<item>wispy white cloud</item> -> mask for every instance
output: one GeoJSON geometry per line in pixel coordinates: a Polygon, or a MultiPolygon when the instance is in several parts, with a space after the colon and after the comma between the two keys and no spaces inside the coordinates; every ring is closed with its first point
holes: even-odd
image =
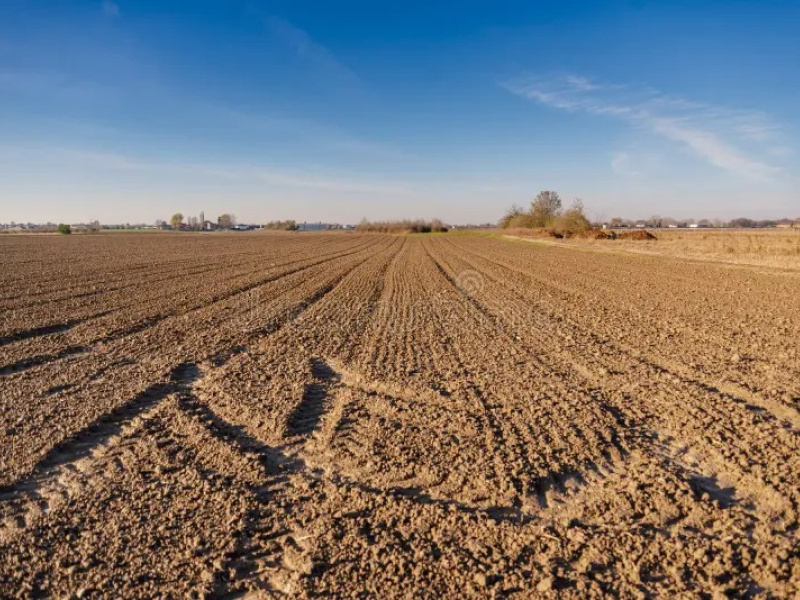
{"type": "Polygon", "coordinates": [[[298,59],[308,64],[313,68],[330,76],[334,76],[355,83],[361,81],[357,74],[338,60],[330,50],[313,39],[305,30],[301,29],[290,22],[277,16],[272,16],[266,19],[266,25],[273,36],[291,49],[298,59]]]}
{"type": "Polygon", "coordinates": [[[157,161],[113,152],[98,151],[67,147],[39,147],[29,148],[39,161],[51,160],[61,164],[67,163],[78,169],[138,173],[144,175],[159,175],[173,180],[185,178],[195,181],[199,178],[222,180],[248,185],[261,184],[285,188],[302,188],[322,191],[403,195],[416,193],[414,189],[401,182],[374,179],[363,175],[311,168],[303,170],[241,162],[229,163],[182,162],[157,161]]]}
{"type": "MultiPolygon", "coordinates": [[[[755,180],[775,180],[784,174],[783,168],[768,161],[777,155],[774,148],[782,148],[785,154],[786,146],[780,143],[778,127],[762,112],[709,105],[678,97],[669,96],[651,88],[641,88],[625,85],[610,85],[573,75],[555,78],[518,80],[504,85],[512,93],[545,105],[571,112],[580,112],[619,119],[666,139],[680,144],[718,168],[755,180]]],[[[611,167],[618,172],[624,168],[625,159],[617,156],[611,167]]]]}
{"type": "Polygon", "coordinates": [[[388,176],[366,171],[353,171],[320,166],[292,167],[240,160],[224,161],[189,161],[161,160],[118,151],[85,147],[36,143],[11,145],[0,143],[0,163],[29,165],[48,173],[90,174],[94,180],[113,180],[123,188],[131,182],[142,182],[175,185],[224,187],[228,189],[275,189],[314,192],[322,194],[338,194],[380,198],[395,197],[403,201],[423,198],[432,200],[446,196],[461,196],[468,193],[519,193],[519,185],[491,176],[440,173],[434,178],[415,176],[404,177],[388,176]]]}
{"type": "Polygon", "coordinates": [[[584,77],[573,75],[569,75],[565,77],[565,81],[576,89],[584,91],[591,91],[596,90],[601,88],[597,84],[593,83],[588,79],[584,77]]]}

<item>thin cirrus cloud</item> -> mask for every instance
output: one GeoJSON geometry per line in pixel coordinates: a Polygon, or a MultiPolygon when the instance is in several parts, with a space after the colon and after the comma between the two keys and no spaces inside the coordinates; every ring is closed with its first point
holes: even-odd
{"type": "Polygon", "coordinates": [[[271,35],[293,52],[297,59],[304,63],[310,68],[329,77],[334,77],[350,84],[357,84],[361,81],[358,75],[348,67],[338,60],[330,50],[312,38],[309,33],[286,20],[276,16],[271,16],[266,19],[266,26],[271,35]]]}
{"type": "MultiPolygon", "coordinates": [[[[146,160],[138,157],[110,152],[99,152],[78,148],[63,147],[33,149],[39,158],[78,169],[114,172],[129,172],[141,175],[165,177],[172,181],[196,181],[198,177],[238,183],[245,185],[265,185],[283,188],[301,188],[332,192],[342,192],[375,194],[412,195],[416,191],[402,182],[392,182],[343,173],[322,172],[311,169],[298,170],[261,165],[254,163],[176,163],[146,160]]],[[[4,155],[0,145],[0,158],[4,155]]]]}
{"type": "MultiPolygon", "coordinates": [[[[690,149],[693,153],[719,168],[754,180],[767,181],[779,179],[785,173],[781,167],[770,163],[759,154],[777,156],[775,148],[786,148],[779,144],[778,128],[762,112],[718,107],[666,95],[654,89],[599,83],[584,77],[570,75],[551,79],[528,79],[505,84],[506,89],[515,94],[541,104],[570,112],[579,112],[618,119],[690,149]],[[754,150],[761,145],[760,154],[754,150]]],[[[621,165],[626,160],[616,160],[616,172],[627,170],[621,165]]]]}

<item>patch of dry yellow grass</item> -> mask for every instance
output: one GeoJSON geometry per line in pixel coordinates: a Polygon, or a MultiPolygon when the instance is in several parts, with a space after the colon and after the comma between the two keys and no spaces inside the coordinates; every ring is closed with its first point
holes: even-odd
{"type": "Polygon", "coordinates": [[[680,258],[796,270],[800,271],[800,230],[767,229],[763,230],[743,229],[716,230],[712,229],[703,229],[697,230],[681,229],[679,230],[652,230],[658,239],[650,241],[626,240],[549,239],[541,241],[558,245],[586,247],[600,250],[619,251],[667,256],[680,258]]]}
{"type": "Polygon", "coordinates": [[[663,255],[741,264],[748,264],[784,268],[800,269],[800,230],[660,230],[655,232],[658,240],[650,242],[632,242],[621,240],[614,244],[629,249],[663,255]]]}

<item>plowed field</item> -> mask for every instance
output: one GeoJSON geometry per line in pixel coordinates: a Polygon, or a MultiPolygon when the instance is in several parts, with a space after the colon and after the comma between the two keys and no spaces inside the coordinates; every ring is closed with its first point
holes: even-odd
{"type": "Polygon", "coordinates": [[[556,596],[691,597],[720,595],[793,597],[800,594],[800,275],[795,272],[580,250],[474,236],[390,236],[331,234],[116,235],[0,238],[0,595],[73,597],[298,597],[322,595],[373,597],[556,596]]]}

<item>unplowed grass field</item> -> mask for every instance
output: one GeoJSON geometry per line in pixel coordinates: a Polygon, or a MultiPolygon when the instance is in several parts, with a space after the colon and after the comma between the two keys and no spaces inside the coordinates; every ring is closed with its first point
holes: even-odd
{"type": "Polygon", "coordinates": [[[409,597],[530,596],[553,597],[712,597],[718,595],[796,597],[800,592],[798,513],[800,492],[800,274],[791,271],[543,245],[470,235],[252,234],[155,234],[2,237],[0,247],[0,595],[27,597],[303,597],[308,596],[409,597]]]}
{"type": "MultiPolygon", "coordinates": [[[[594,251],[636,253],[690,260],[708,261],[738,265],[763,266],[776,269],[800,271],[800,229],[659,229],[651,231],[658,239],[648,241],[624,239],[608,240],[596,240],[575,238],[559,240],[551,238],[533,238],[537,242],[576,248],[589,248],[594,251]]],[[[494,234],[516,238],[531,239],[531,230],[509,230],[497,229],[494,234]]]]}

